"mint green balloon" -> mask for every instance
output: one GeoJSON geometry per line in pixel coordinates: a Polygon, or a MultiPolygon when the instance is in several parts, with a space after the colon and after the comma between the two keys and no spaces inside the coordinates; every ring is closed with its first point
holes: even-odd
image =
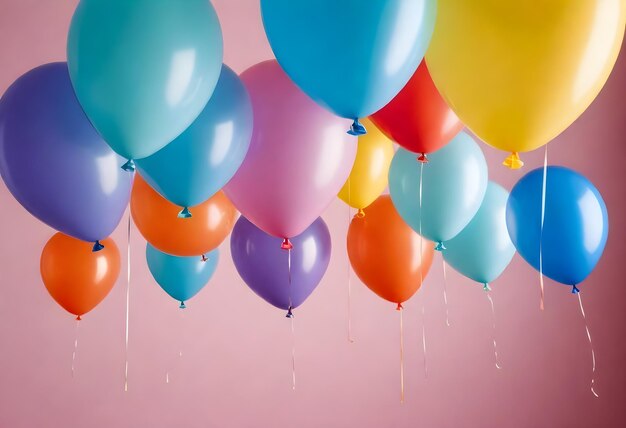
{"type": "Polygon", "coordinates": [[[499,185],[490,181],[480,208],[468,225],[455,237],[445,242],[446,248],[443,252],[443,256],[446,262],[463,275],[475,281],[485,285],[495,280],[506,269],[515,253],[515,248],[508,233],[506,221],[506,207],[509,193],[499,185]]]}
{"type": "Polygon", "coordinates": [[[221,70],[223,53],[221,28],[216,14],[209,0],[81,0],[72,19],[68,37],[67,50],[69,72],[77,96],[87,116],[113,150],[130,160],[149,156],[173,140],[193,122],[203,109],[214,91],[221,70]]]}

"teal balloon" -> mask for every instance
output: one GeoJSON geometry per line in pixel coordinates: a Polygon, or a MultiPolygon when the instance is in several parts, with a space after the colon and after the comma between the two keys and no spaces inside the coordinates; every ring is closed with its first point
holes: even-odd
{"type": "Polygon", "coordinates": [[[67,45],[68,67],[75,92],[85,112],[95,127],[115,152],[128,159],[137,159],[149,156],[173,140],[189,126],[200,113],[213,93],[222,65],[222,34],[216,13],[208,0],[82,0],[78,4],[70,25],[67,45]]]}
{"type": "Polygon", "coordinates": [[[512,259],[515,253],[515,248],[509,236],[506,221],[506,207],[509,194],[502,186],[490,181],[480,208],[476,214],[465,228],[457,235],[445,243],[446,249],[443,253],[444,260],[456,270],[465,276],[486,286],[500,276],[512,259]]]}
{"type": "Polygon", "coordinates": [[[224,65],[217,85],[213,95],[202,112],[189,128],[173,141],[153,155],[136,162],[140,173],[152,187],[168,200],[180,206],[191,207],[201,203],[210,198],[230,180],[241,165],[248,150],[252,133],[253,117],[251,102],[246,89],[235,72],[224,65]]]}
{"type": "Polygon", "coordinates": [[[488,179],[487,165],[481,149],[468,134],[461,132],[443,148],[429,155],[429,163],[421,164],[416,158],[416,154],[401,148],[396,153],[392,161],[389,173],[389,188],[392,201],[401,217],[416,231],[426,238],[437,243],[436,250],[445,250],[443,242],[452,239],[469,223],[479,209],[486,191],[488,179]],[[422,206],[420,210],[420,180],[422,191],[422,206]],[[420,177],[420,168],[423,168],[422,179],[420,177]]]}
{"type": "Polygon", "coordinates": [[[219,258],[219,251],[216,249],[202,257],[181,257],[167,254],[158,250],[148,243],[146,250],[146,257],[148,266],[152,275],[161,288],[169,295],[180,303],[181,308],[185,308],[185,302],[197,294],[208,282],[216,270],[219,258]]]}
{"type": "Polygon", "coordinates": [[[293,81],[306,93],[317,102],[342,117],[353,119],[368,116],[386,105],[406,84],[417,68],[424,55],[433,32],[436,12],[436,0],[261,0],[261,11],[266,34],[277,60],[293,81]]]}

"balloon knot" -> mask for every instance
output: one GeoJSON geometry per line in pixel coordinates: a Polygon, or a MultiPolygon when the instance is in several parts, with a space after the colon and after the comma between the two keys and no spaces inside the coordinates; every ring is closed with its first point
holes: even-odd
{"type": "Polygon", "coordinates": [[[503,162],[502,164],[507,167],[511,169],[519,169],[524,166],[524,162],[520,159],[519,154],[518,152],[512,152],[503,162]]]}
{"type": "Polygon", "coordinates": [[[184,207],[178,214],[178,218],[182,218],[184,219],[193,217],[188,207],[184,207]]]}
{"type": "Polygon", "coordinates": [[[421,153],[421,154],[417,159],[419,162],[424,163],[428,163],[429,161],[425,153],[421,153]]]}
{"type": "Polygon", "coordinates": [[[402,304],[401,303],[397,303],[397,305],[396,310],[399,311],[404,309],[402,304]]]}
{"type": "Polygon", "coordinates": [[[294,247],[288,238],[284,238],[284,239],[281,245],[281,249],[286,250],[290,250],[294,247]]]}
{"type": "Polygon", "coordinates": [[[134,161],[131,159],[130,159],[121,167],[124,171],[131,172],[135,172],[136,167],[134,161]]]}
{"type": "Polygon", "coordinates": [[[201,261],[204,262],[205,262],[209,259],[203,254],[201,257],[201,261]]]}
{"type": "Polygon", "coordinates": [[[442,241],[438,241],[435,246],[434,249],[441,252],[441,251],[446,250],[446,248],[442,241]]]}
{"type": "Polygon", "coordinates": [[[572,285],[572,293],[575,294],[580,292],[580,290],[575,286],[577,285],[572,285]]]}
{"type": "Polygon", "coordinates": [[[291,305],[288,309],[288,311],[286,315],[287,318],[294,318],[294,316],[292,312],[292,308],[291,305]]]}
{"type": "Polygon", "coordinates": [[[82,320],[81,316],[79,315],[77,315],[76,320],[77,321],[78,321],[82,320]]]}
{"type": "Polygon", "coordinates": [[[363,135],[367,133],[366,128],[360,123],[358,118],[355,118],[350,128],[347,132],[349,134],[355,136],[363,135]]]}
{"type": "Polygon", "coordinates": [[[363,209],[359,209],[357,213],[355,214],[355,218],[357,218],[361,219],[365,217],[365,213],[363,209]]]}
{"type": "Polygon", "coordinates": [[[488,283],[484,283],[483,285],[483,289],[486,293],[487,292],[491,291],[491,288],[488,283]]]}
{"type": "Polygon", "coordinates": [[[104,249],[104,245],[101,244],[99,240],[96,240],[92,248],[92,252],[97,252],[103,249],[104,249]]]}
{"type": "Polygon", "coordinates": [[[179,307],[181,309],[185,309],[187,308],[184,301],[181,301],[179,307]]]}

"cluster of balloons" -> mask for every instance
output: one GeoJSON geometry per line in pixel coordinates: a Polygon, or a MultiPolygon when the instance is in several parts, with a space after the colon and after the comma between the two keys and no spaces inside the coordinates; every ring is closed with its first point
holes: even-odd
{"type": "Polygon", "coordinates": [[[530,4],[500,5],[492,1],[414,0],[261,0],[262,22],[276,58],[250,67],[239,76],[223,63],[222,33],[216,13],[208,0],[173,2],[166,0],[89,0],[78,4],[68,34],[67,63],[47,64],[25,73],[0,99],[0,173],[11,193],[31,214],[60,232],[43,248],[41,275],[53,298],[78,318],[107,296],[119,273],[119,252],[110,237],[129,205],[136,226],[148,242],[146,260],[155,281],[183,307],[209,280],[218,265],[218,246],[230,235],[232,259],[245,284],[269,303],[291,314],[313,291],[327,270],[331,251],[330,232],[320,216],[336,196],[359,211],[351,222],[346,245],[352,267],[367,286],[399,307],[421,287],[437,249],[451,266],[486,288],[502,273],[517,249],[525,260],[551,278],[576,287],[597,264],[607,239],[608,222],[605,204],[594,185],[577,173],[557,166],[531,171],[509,192],[489,180],[486,161],[478,144],[462,129],[466,126],[489,145],[513,152],[504,164],[514,169],[523,165],[517,154],[546,144],[579,116],[601,89],[614,63],[623,37],[626,8],[620,0],[547,1],[540,15],[530,4]]]}

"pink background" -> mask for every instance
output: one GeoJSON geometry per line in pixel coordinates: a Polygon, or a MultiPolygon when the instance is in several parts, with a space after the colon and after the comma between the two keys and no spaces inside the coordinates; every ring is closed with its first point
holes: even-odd
{"type": "MultiPolygon", "coordinates": [[[[124,274],[108,298],[81,322],[75,377],[70,372],[75,322],[48,295],[39,277],[39,252],[53,231],[28,215],[1,185],[0,195],[0,427],[227,427],[396,427],[407,426],[450,427],[612,427],[625,426],[626,408],[626,323],[624,275],[625,244],[624,140],[626,133],[626,55],[622,55],[600,97],[578,121],[550,146],[550,162],[575,168],[591,179],[604,195],[611,219],[611,232],[605,253],[596,270],[581,286],[596,350],[598,400],[590,393],[591,355],[576,299],[565,286],[546,281],[546,311],[539,311],[538,274],[517,256],[494,287],[501,370],[494,368],[489,304],[480,287],[449,269],[448,293],[451,327],[445,327],[441,262],[438,257],[422,290],[405,307],[406,404],[399,404],[398,313],[355,280],[353,286],[353,326],[356,343],[347,343],[347,260],[344,243],[348,214],[341,202],[334,203],[324,215],[334,237],[334,252],[329,270],[317,291],[297,312],[297,390],[291,391],[291,344],[289,325],[282,312],[260,301],[240,280],[230,259],[227,242],[222,247],[222,260],[215,277],[183,314],[151,279],[144,260],[144,240],[133,230],[130,330],[129,392],[123,392],[125,287],[124,274]],[[420,307],[425,302],[428,378],[423,373],[420,307]],[[170,370],[170,384],[165,383],[165,372],[170,370]]],[[[0,0],[0,94],[17,76],[42,63],[65,59],[65,36],[76,1],[0,0]]],[[[224,30],[226,62],[238,72],[271,56],[255,0],[214,0],[224,30]]],[[[492,179],[510,188],[521,175],[542,163],[543,151],[525,155],[526,169],[514,173],[499,165],[504,155],[484,145],[492,179]]],[[[123,253],[126,245],[124,225],[113,235],[123,253]]]]}

